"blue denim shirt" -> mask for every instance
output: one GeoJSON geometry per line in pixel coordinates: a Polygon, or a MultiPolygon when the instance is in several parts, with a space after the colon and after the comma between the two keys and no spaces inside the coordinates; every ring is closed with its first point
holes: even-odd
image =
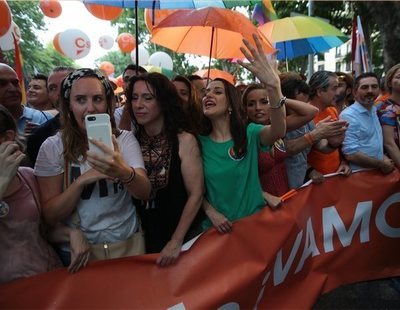
{"type": "MultiPolygon", "coordinates": [[[[307,147],[307,148],[300,152],[291,156],[288,156],[285,160],[288,178],[289,189],[294,189],[298,188],[303,185],[308,166],[307,161],[307,156],[311,149],[311,147],[307,147]]],[[[314,122],[312,121],[307,124],[295,130],[291,131],[286,134],[285,139],[288,140],[295,139],[304,136],[304,134],[311,132],[314,128],[314,122]]]]}
{"type": "MultiPolygon", "coordinates": [[[[340,120],[346,120],[349,124],[342,147],[343,154],[350,155],[359,152],[376,159],[383,160],[383,138],[382,129],[377,115],[377,111],[375,106],[369,111],[359,103],[355,102],[354,104],[346,108],[340,115],[340,120]]],[[[350,162],[352,170],[362,169],[362,167],[350,162]]]]}
{"type": "Polygon", "coordinates": [[[24,106],[23,111],[23,115],[18,119],[17,124],[19,134],[24,134],[24,130],[25,128],[26,122],[31,122],[36,123],[40,125],[46,122],[52,118],[54,117],[51,113],[34,109],[24,106]]]}

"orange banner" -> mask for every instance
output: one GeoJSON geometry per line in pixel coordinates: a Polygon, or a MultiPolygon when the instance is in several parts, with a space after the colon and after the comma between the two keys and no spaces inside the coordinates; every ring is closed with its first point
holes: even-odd
{"type": "Polygon", "coordinates": [[[323,184],[307,186],[301,189],[284,203],[283,207],[275,211],[266,208],[259,213],[235,223],[231,234],[221,235],[213,229],[202,235],[179,259],[177,264],[171,267],[162,268],[155,265],[156,254],[91,263],[88,267],[76,274],[70,274],[64,269],[17,281],[0,287],[0,308],[123,308],[146,309],[215,309],[220,307],[233,309],[264,308],[311,308],[319,296],[343,284],[400,275],[400,171],[396,171],[387,176],[382,175],[377,171],[367,171],[356,173],[347,178],[342,176],[329,177],[323,184]]]}

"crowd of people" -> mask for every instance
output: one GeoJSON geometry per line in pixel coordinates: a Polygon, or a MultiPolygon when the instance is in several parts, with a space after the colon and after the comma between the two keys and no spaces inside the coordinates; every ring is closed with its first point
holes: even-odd
{"type": "Polygon", "coordinates": [[[235,86],[223,79],[206,80],[196,76],[177,76],[171,80],[159,73],[151,73],[130,63],[123,72],[123,103],[116,99],[111,82],[98,69],[57,67],[47,76],[39,74],[32,77],[27,90],[27,104],[23,103],[20,82],[15,71],[7,64],[0,64],[0,261],[2,265],[0,284],[65,266],[71,272],[77,272],[91,261],[153,253],[158,253],[156,263],[162,267],[177,263],[183,243],[208,229],[215,229],[222,234],[234,232],[234,222],[257,212],[267,206],[275,210],[282,205],[282,197],[291,190],[297,189],[309,180],[317,184],[323,182],[326,174],[339,173],[345,177],[360,169],[374,168],[387,175],[400,166],[400,65],[396,65],[387,72],[385,82],[389,95],[380,100],[380,81],[374,73],[364,73],[355,78],[343,72],[317,71],[308,82],[300,74],[293,72],[280,73],[273,57],[267,59],[256,36],[254,47],[245,41],[242,51],[249,62],[238,62],[258,79],[258,83],[235,86]],[[109,114],[113,147],[87,136],[85,121],[86,115],[109,114]],[[89,143],[96,145],[102,152],[89,151],[89,143]]]}

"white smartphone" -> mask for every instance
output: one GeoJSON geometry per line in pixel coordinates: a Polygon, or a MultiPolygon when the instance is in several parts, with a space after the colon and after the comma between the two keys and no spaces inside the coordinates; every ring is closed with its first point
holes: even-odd
{"type": "MultiPolygon", "coordinates": [[[[112,141],[112,131],[109,114],[98,114],[86,115],[85,119],[85,123],[87,135],[88,138],[92,138],[97,140],[105,144],[112,149],[114,149],[112,141]]],[[[89,150],[95,152],[103,154],[103,151],[95,145],[89,141],[89,150]]]]}

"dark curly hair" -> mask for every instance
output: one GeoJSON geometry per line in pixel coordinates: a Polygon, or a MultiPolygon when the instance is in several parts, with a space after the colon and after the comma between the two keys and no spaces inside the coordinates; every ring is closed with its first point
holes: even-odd
{"type": "Polygon", "coordinates": [[[144,129],[142,125],[138,124],[133,112],[131,104],[132,100],[132,95],[135,83],[139,81],[143,81],[147,84],[149,91],[154,92],[153,95],[158,103],[164,118],[164,129],[167,136],[171,142],[175,140],[178,133],[183,131],[192,132],[184,113],[181,100],[174,84],[165,76],[162,74],[153,72],[145,75],[132,77],[128,88],[126,105],[127,103],[129,106],[129,112],[135,125],[134,129],[137,137],[140,133],[144,129]]]}

